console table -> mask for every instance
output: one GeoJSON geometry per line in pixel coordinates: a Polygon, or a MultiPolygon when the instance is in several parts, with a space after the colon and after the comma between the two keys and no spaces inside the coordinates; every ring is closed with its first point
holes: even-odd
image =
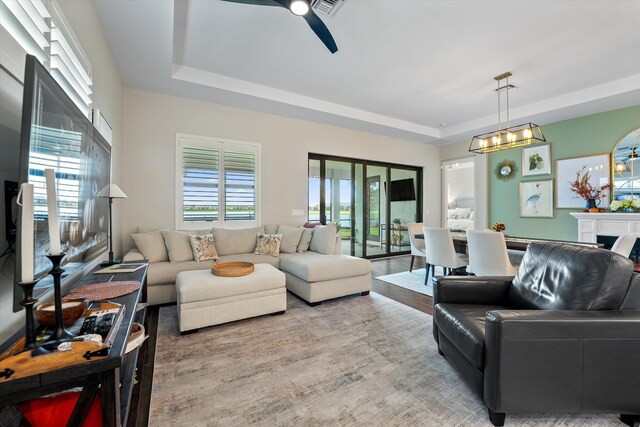
{"type": "MultiPolygon", "coordinates": [[[[67,390],[78,387],[83,387],[67,426],[75,426],[82,425],[100,388],[103,427],[127,425],[131,399],[133,394],[136,366],[139,365],[138,353],[147,343],[125,355],[126,344],[133,322],[144,323],[145,315],[147,266],[132,273],[102,274],[94,274],[100,267],[95,269],[76,283],[73,287],[94,283],[132,280],[141,282],[140,288],[133,293],[109,300],[125,307],[123,318],[116,336],[107,356],[95,358],[86,362],[52,370],[44,370],[40,373],[11,380],[0,381],[0,401],[4,405],[16,404],[53,393],[67,390]]],[[[0,354],[14,343],[23,338],[22,330],[0,346],[0,354]]],[[[0,370],[3,363],[0,359],[0,370]]]]}

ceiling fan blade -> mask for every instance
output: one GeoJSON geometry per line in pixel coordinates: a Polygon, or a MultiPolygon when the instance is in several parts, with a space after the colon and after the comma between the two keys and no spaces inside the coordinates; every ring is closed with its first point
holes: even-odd
{"type": "Polygon", "coordinates": [[[236,3],[247,4],[255,5],[270,6],[281,6],[285,7],[280,3],[274,0],[221,0],[223,1],[236,3]]]}
{"type": "Polygon", "coordinates": [[[337,52],[338,48],[329,30],[320,18],[310,9],[308,13],[303,17],[308,23],[311,28],[314,32],[320,39],[330,51],[332,54],[337,52]]]}

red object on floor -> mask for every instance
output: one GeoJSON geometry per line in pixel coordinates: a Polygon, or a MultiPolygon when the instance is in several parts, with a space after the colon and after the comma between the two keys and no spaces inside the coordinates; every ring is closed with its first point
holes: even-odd
{"type": "MultiPolygon", "coordinates": [[[[80,392],[69,392],[50,397],[46,397],[34,399],[30,401],[19,404],[19,408],[32,427],[57,427],[66,425],[70,417],[78,399],[80,392]]],[[[83,427],[101,427],[102,423],[100,398],[98,393],[92,403],[83,427]]]]}

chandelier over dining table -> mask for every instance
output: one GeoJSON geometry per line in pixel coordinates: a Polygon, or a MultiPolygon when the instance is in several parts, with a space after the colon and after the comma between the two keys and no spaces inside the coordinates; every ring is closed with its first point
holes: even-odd
{"type": "Polygon", "coordinates": [[[493,131],[474,136],[469,147],[469,151],[482,154],[525,146],[542,142],[547,142],[539,125],[529,122],[514,126],[510,126],[509,97],[509,89],[516,87],[509,84],[509,78],[513,74],[510,72],[506,72],[494,77],[498,85],[496,91],[498,95],[498,129],[493,131]],[[502,127],[501,94],[504,90],[506,93],[506,120],[505,127],[502,127]],[[504,79],[505,84],[501,85],[504,79]]]}

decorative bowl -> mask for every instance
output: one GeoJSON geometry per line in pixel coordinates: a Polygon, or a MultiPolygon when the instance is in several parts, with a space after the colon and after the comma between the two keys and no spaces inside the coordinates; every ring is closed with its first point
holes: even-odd
{"type": "Polygon", "coordinates": [[[214,264],[212,268],[212,274],[217,276],[230,277],[236,277],[246,275],[252,273],[254,270],[254,264],[247,262],[225,262],[218,264],[214,264]]]}
{"type": "MultiPolygon", "coordinates": [[[[88,301],[83,298],[76,298],[74,299],[67,299],[62,301],[62,313],[63,323],[65,327],[73,325],[82,315],[88,306],[88,301]]],[[[49,327],[55,327],[55,305],[53,301],[48,303],[43,303],[36,307],[35,313],[35,317],[39,324],[49,327]]]]}

